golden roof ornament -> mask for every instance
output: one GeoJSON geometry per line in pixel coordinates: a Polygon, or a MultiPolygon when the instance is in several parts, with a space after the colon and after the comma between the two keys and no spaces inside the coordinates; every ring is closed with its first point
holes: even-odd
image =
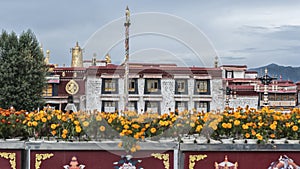
{"type": "Polygon", "coordinates": [[[105,57],[106,64],[111,64],[111,58],[108,52],[105,57]]]}
{"type": "Polygon", "coordinates": [[[48,65],[49,65],[50,59],[50,50],[47,50],[46,52],[46,56],[44,60],[45,64],[48,65]]]}
{"type": "Polygon", "coordinates": [[[77,41],[76,44],[74,48],[71,48],[72,58],[71,68],[72,67],[83,67],[83,50],[79,45],[77,41]]]}

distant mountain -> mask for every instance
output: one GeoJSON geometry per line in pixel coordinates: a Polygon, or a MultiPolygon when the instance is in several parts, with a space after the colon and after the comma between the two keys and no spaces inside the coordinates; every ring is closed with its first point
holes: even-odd
{"type": "Polygon", "coordinates": [[[264,71],[266,67],[268,70],[268,74],[273,77],[275,77],[279,80],[281,76],[282,78],[282,80],[290,80],[294,82],[300,81],[300,67],[283,66],[272,63],[272,64],[269,65],[256,68],[252,68],[248,70],[254,70],[258,72],[258,76],[260,76],[264,75],[264,71]]]}

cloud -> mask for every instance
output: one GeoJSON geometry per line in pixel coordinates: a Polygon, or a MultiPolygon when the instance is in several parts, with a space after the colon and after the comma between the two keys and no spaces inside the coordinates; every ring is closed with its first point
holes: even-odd
{"type": "Polygon", "coordinates": [[[239,60],[243,60],[248,59],[246,57],[232,56],[224,56],[220,58],[223,60],[228,60],[226,61],[230,60],[233,61],[231,60],[236,60],[234,61],[239,60]]]}

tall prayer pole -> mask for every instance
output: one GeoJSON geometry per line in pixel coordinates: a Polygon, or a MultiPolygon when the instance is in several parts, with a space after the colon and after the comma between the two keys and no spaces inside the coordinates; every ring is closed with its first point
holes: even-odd
{"type": "Polygon", "coordinates": [[[129,76],[129,64],[128,66],[129,58],[129,35],[130,17],[130,12],[128,6],[127,6],[125,14],[126,18],[126,22],[124,23],[125,29],[125,63],[124,61],[125,66],[124,83],[124,111],[127,111],[128,107],[128,94],[129,76]]]}

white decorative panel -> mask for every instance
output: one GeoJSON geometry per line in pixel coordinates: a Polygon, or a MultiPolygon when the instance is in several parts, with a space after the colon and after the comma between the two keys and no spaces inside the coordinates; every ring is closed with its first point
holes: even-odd
{"type": "Polygon", "coordinates": [[[163,99],[161,105],[161,114],[165,113],[169,113],[170,111],[170,110],[174,112],[175,106],[174,94],[175,92],[175,80],[173,79],[161,79],[161,92],[163,99]]]}
{"type": "Polygon", "coordinates": [[[101,93],[101,86],[102,80],[95,77],[88,77],[86,83],[86,110],[94,110],[96,109],[100,111],[101,109],[101,102],[99,98],[99,97],[101,93]]]}
{"type": "Polygon", "coordinates": [[[211,111],[218,110],[222,110],[224,109],[225,101],[225,97],[224,92],[222,85],[222,79],[212,79],[210,85],[211,83],[211,92],[212,100],[210,104],[210,109],[211,111]]]}

